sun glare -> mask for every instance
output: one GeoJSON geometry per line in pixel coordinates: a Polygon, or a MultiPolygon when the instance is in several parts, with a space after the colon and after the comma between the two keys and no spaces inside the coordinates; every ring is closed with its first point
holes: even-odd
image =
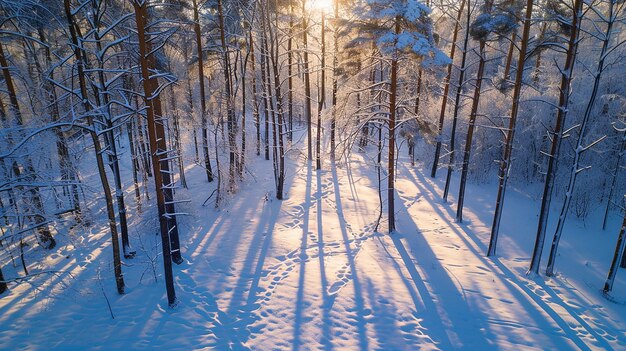
{"type": "Polygon", "coordinates": [[[336,0],[308,0],[308,5],[311,10],[318,11],[324,11],[329,12],[333,10],[334,6],[334,1],[336,0]]]}

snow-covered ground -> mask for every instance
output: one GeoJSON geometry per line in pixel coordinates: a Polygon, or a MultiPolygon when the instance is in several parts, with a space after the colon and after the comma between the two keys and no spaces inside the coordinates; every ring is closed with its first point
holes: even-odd
{"type": "MultiPolygon", "coordinates": [[[[116,295],[108,233],[104,219],[92,227],[80,227],[58,234],[59,247],[40,264],[33,263],[31,271],[54,270],[60,273],[43,275],[15,285],[0,298],[0,350],[143,349],[185,350],[198,349],[273,350],[350,349],[407,350],[495,349],[510,350],[626,349],[626,306],[618,301],[626,301],[626,269],[619,270],[612,303],[600,294],[614,249],[619,222],[615,215],[606,231],[599,230],[598,216],[592,215],[584,222],[571,219],[565,229],[555,278],[526,276],[535,233],[538,202],[522,189],[508,191],[497,258],[485,258],[496,188],[494,184],[468,186],[463,224],[454,223],[455,199],[446,204],[441,201],[443,171],[435,181],[400,157],[396,186],[397,232],[389,235],[384,217],[377,233],[374,228],[379,212],[376,169],[361,153],[354,153],[335,167],[326,162],[322,171],[315,171],[306,161],[293,155],[288,162],[285,201],[274,200],[271,162],[254,157],[245,183],[216,211],[211,200],[202,207],[215,185],[207,183],[200,166],[188,166],[189,190],[177,190],[176,198],[192,200],[179,208],[191,214],[180,220],[184,263],[174,267],[179,305],[174,310],[167,308],[153,207],[138,215],[128,185],[132,245],[138,250],[137,258],[124,261],[126,295],[116,295]]],[[[103,213],[93,209],[96,218],[103,218],[103,213]]]]}

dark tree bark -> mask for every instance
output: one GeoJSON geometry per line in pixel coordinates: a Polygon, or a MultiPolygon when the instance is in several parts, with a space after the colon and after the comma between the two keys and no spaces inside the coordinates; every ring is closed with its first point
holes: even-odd
{"type": "Polygon", "coordinates": [[[321,169],[321,137],[322,123],[321,119],[322,111],[325,101],[325,15],[322,11],[321,18],[321,77],[320,90],[318,96],[317,124],[316,156],[316,169],[319,170],[321,169]]]}
{"type": "Polygon", "coordinates": [[[460,64],[458,82],[455,98],[454,110],[453,114],[451,132],[449,150],[449,162],[448,162],[446,179],[443,196],[443,201],[446,202],[448,196],[455,159],[456,130],[463,86],[465,80],[466,66],[467,52],[469,40],[469,32],[471,17],[471,4],[470,0],[467,0],[466,29],[464,37],[461,61],[460,64]]]}
{"type": "Polygon", "coordinates": [[[253,116],[255,125],[256,133],[256,155],[259,156],[261,148],[260,118],[258,98],[257,92],[256,67],[256,62],[254,48],[254,44],[252,32],[252,29],[250,29],[249,36],[249,41],[251,61],[252,79],[253,110],[253,116]]]}
{"type": "Polygon", "coordinates": [[[496,254],[496,250],[500,224],[509,172],[513,147],[513,143],[520,101],[521,90],[523,82],[523,76],[527,53],[533,7],[533,0],[527,0],[525,17],[516,73],[509,124],[506,133],[504,143],[505,144],[503,157],[499,164],[499,168],[498,175],[499,179],[498,192],[495,207],[495,211],[491,230],[490,241],[487,256],[492,256],[496,254]]]}
{"type": "MultiPolygon", "coordinates": [[[[395,208],[394,204],[395,192],[395,132],[397,105],[397,86],[398,80],[397,76],[398,70],[398,57],[395,55],[399,54],[394,52],[394,56],[391,61],[390,84],[389,109],[388,134],[389,143],[388,146],[388,185],[388,210],[389,232],[391,233],[395,231],[395,208]]],[[[395,33],[396,35],[400,34],[400,23],[401,19],[400,16],[396,16],[395,21],[395,33]]]]}
{"type": "Polygon", "coordinates": [[[619,232],[616,246],[614,255],[603,290],[604,293],[607,294],[611,292],[618,269],[618,264],[621,259],[622,266],[623,268],[624,258],[624,252],[626,249],[626,214],[625,214],[622,225],[619,232]]]}
{"type": "Polygon", "coordinates": [[[148,109],[146,110],[150,145],[157,200],[163,257],[166,288],[169,307],[173,307],[177,304],[173,278],[172,261],[176,252],[180,258],[180,250],[174,251],[170,241],[170,235],[177,225],[172,220],[175,214],[168,209],[166,203],[173,202],[167,157],[168,150],[165,144],[165,135],[163,123],[160,121],[162,114],[159,95],[153,95],[158,87],[158,82],[156,78],[150,76],[150,70],[155,68],[154,57],[151,44],[145,30],[148,24],[148,14],[145,2],[134,0],[133,4],[135,15],[139,47],[139,58],[144,94],[144,101],[148,109]]]}
{"type": "Polygon", "coordinates": [[[560,241],[570,205],[575,189],[577,177],[582,170],[580,163],[582,154],[597,142],[594,142],[589,145],[584,145],[592,109],[595,105],[604,68],[605,59],[613,36],[614,15],[613,10],[614,3],[609,1],[606,18],[608,19],[606,30],[603,36],[602,45],[594,76],[594,81],[590,97],[588,102],[580,124],[576,145],[574,151],[574,159],[572,163],[569,179],[565,193],[565,198],[561,208],[557,223],[557,226],[554,234],[547,266],[546,271],[546,276],[552,276],[554,273],[554,267],[557,255],[558,247],[560,241]]]}
{"type": "MultiPolygon", "coordinates": [[[[338,43],[339,39],[338,35],[339,7],[339,0],[334,0],[334,29],[333,33],[334,35],[333,42],[334,46],[333,51],[333,60],[332,95],[332,111],[330,129],[330,157],[331,161],[335,161],[336,145],[336,118],[337,102],[338,82],[337,73],[338,61],[337,57],[339,54],[339,47],[338,43]]],[[[357,93],[357,99],[360,100],[360,93],[357,93]]]]}
{"type": "Polygon", "coordinates": [[[306,0],[302,0],[302,22],[303,48],[303,59],[304,79],[305,99],[304,112],[307,125],[307,159],[311,162],[313,157],[312,146],[312,123],[311,100],[311,90],[309,66],[308,47],[308,22],[306,12],[306,0]]]}
{"type": "Polygon", "coordinates": [[[464,150],[461,176],[460,181],[456,217],[457,222],[461,223],[463,219],[462,215],[464,203],[466,185],[473,138],[480,99],[481,87],[483,79],[486,60],[485,41],[481,39],[479,50],[479,64],[475,83],[475,87],[473,96],[468,128],[464,150]]]}
{"type": "MultiPolygon", "coordinates": [[[[456,50],[456,43],[460,27],[460,23],[465,4],[465,0],[462,0],[457,16],[454,29],[452,42],[452,46],[450,54],[450,58],[452,62],[447,69],[447,74],[445,79],[444,88],[438,126],[438,133],[435,150],[434,159],[431,171],[431,177],[435,179],[441,152],[443,133],[443,129],[450,86],[450,83],[456,50]]],[[[416,103],[416,110],[418,106],[416,103]]]]}
{"type": "Polygon", "coordinates": [[[102,155],[102,149],[99,138],[97,134],[91,114],[92,106],[88,100],[89,98],[85,74],[85,63],[81,44],[82,36],[78,34],[77,25],[73,17],[70,5],[70,0],[64,0],[65,13],[68,23],[77,69],[80,92],[79,98],[81,99],[87,118],[90,136],[94,145],[96,160],[100,179],[105,197],[106,207],[113,251],[114,271],[116,282],[117,290],[119,294],[124,294],[125,285],[122,272],[119,241],[112,196],[108,179],[106,173],[105,164],[102,155]],[[81,36],[81,41],[78,40],[81,36]]]}
{"type": "Polygon", "coordinates": [[[551,133],[551,148],[548,157],[548,165],[543,192],[535,242],[531,262],[528,273],[538,274],[546,233],[548,218],[555,178],[560,146],[563,135],[563,129],[568,111],[572,77],[579,43],[580,22],[582,19],[582,12],[583,0],[575,0],[566,56],[565,65],[561,70],[561,80],[559,92],[559,102],[556,114],[556,122],[554,130],[551,133]]]}
{"type": "Polygon", "coordinates": [[[196,41],[198,60],[198,70],[200,91],[201,111],[201,131],[202,147],[205,169],[208,182],[213,182],[213,174],[210,162],[208,144],[208,123],[206,115],[206,99],[204,77],[204,62],[202,46],[202,40],[200,28],[197,0],[193,0],[194,29],[196,41]]]}

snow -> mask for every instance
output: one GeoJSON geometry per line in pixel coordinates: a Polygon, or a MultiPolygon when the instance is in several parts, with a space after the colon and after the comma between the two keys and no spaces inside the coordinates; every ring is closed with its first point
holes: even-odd
{"type": "MultiPolygon", "coordinates": [[[[158,244],[154,205],[142,214],[133,209],[132,185],[126,184],[132,244],[138,253],[136,259],[126,260],[123,268],[128,293],[116,295],[108,234],[101,199],[91,199],[98,224],[58,235],[59,247],[37,268],[66,272],[32,278],[31,283],[10,284],[10,291],[0,298],[0,350],[213,349],[223,350],[324,349],[435,350],[468,349],[494,350],[597,349],[624,349],[626,345],[626,306],[618,301],[626,301],[626,271],[619,271],[610,302],[600,294],[613,252],[619,224],[615,215],[606,232],[597,231],[602,214],[593,215],[584,223],[572,220],[566,226],[554,277],[526,277],[539,203],[529,195],[530,190],[509,188],[496,258],[485,258],[496,188],[496,184],[468,185],[463,225],[454,221],[454,197],[445,205],[441,200],[443,180],[427,178],[419,167],[412,169],[404,151],[398,163],[397,198],[397,233],[373,232],[379,211],[376,169],[362,153],[352,153],[347,166],[344,161],[318,172],[293,153],[287,161],[286,201],[274,200],[271,163],[253,156],[249,170],[254,173],[218,211],[202,204],[215,185],[206,183],[202,167],[193,164],[187,167],[189,190],[177,189],[176,200],[191,200],[178,205],[177,211],[192,213],[180,219],[183,256],[187,262],[174,267],[178,307],[167,308],[158,244]],[[108,298],[115,320],[106,306],[108,298]],[[153,268],[159,278],[154,282],[153,268]]],[[[97,181],[93,170],[85,176],[88,183],[97,181]]],[[[7,263],[4,276],[14,276],[7,263]]],[[[383,220],[380,231],[388,226],[383,220]]]]}

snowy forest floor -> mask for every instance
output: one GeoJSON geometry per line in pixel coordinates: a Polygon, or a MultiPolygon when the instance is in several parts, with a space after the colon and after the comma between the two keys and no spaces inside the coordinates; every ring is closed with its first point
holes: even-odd
{"type": "MultiPolygon", "coordinates": [[[[59,231],[55,253],[31,251],[43,259],[31,265],[31,271],[48,270],[62,273],[40,276],[13,286],[0,300],[0,350],[138,349],[301,350],[317,349],[440,350],[460,349],[511,350],[626,349],[626,305],[603,298],[601,291],[616,242],[618,220],[614,216],[606,232],[598,230],[597,216],[591,215],[585,223],[572,219],[566,228],[554,278],[526,276],[535,230],[538,201],[523,191],[509,189],[496,259],[485,257],[496,187],[492,184],[468,186],[463,224],[454,222],[455,198],[448,205],[441,201],[443,170],[435,181],[410,164],[403,153],[399,161],[396,187],[397,231],[389,236],[384,216],[378,231],[374,230],[379,211],[376,168],[363,154],[356,152],[336,166],[326,163],[323,171],[315,171],[301,155],[292,154],[287,165],[286,200],[275,201],[271,162],[252,157],[247,181],[215,211],[212,202],[201,206],[216,185],[206,183],[201,166],[188,166],[188,190],[177,190],[176,198],[192,200],[178,209],[191,215],[180,219],[184,264],[174,267],[178,306],[172,310],[167,307],[153,206],[130,218],[132,244],[138,251],[137,258],[123,262],[127,294],[116,295],[112,270],[109,237],[101,201],[93,198],[94,218],[102,218],[93,226],[59,231]]],[[[614,287],[616,301],[626,300],[626,271],[621,269],[614,287]]],[[[129,207],[134,205],[131,186],[127,186],[129,207]]]]}

